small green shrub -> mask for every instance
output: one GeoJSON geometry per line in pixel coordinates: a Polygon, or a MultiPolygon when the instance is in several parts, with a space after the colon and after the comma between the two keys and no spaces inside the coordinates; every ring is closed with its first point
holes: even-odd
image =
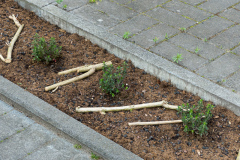
{"type": "Polygon", "coordinates": [[[40,36],[36,33],[34,37],[34,39],[32,43],[32,49],[33,51],[32,55],[34,56],[33,60],[41,61],[45,61],[47,64],[52,61],[56,61],[56,58],[60,56],[61,48],[62,48],[61,46],[59,47],[57,46],[54,38],[52,36],[49,42],[48,44],[43,37],[41,38],[38,37],[40,36]]]}
{"type": "Polygon", "coordinates": [[[214,107],[214,106],[210,104],[207,105],[205,109],[204,107],[202,98],[198,103],[198,104],[196,107],[195,105],[191,106],[187,103],[187,105],[182,104],[184,105],[178,107],[178,114],[179,112],[182,116],[182,120],[184,125],[184,131],[198,134],[201,136],[205,134],[207,134],[208,127],[207,126],[208,122],[212,117],[211,109],[212,111],[214,107]]]}
{"type": "Polygon", "coordinates": [[[113,66],[114,65],[107,66],[104,61],[103,72],[103,78],[99,80],[100,87],[103,91],[112,95],[112,97],[116,96],[114,95],[120,92],[120,89],[124,88],[124,86],[123,81],[126,76],[127,72],[127,64],[128,63],[124,62],[122,67],[118,66],[115,70],[113,66]]]}

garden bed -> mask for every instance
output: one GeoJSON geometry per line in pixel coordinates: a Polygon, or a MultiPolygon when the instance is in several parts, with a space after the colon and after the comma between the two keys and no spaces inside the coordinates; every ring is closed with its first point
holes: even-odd
{"type": "MultiPolygon", "coordinates": [[[[101,63],[104,61],[111,61],[115,67],[120,66],[124,61],[118,58],[86,39],[75,34],[70,34],[56,26],[49,23],[39,18],[32,12],[25,10],[20,7],[12,0],[4,0],[0,2],[0,53],[6,58],[8,47],[5,42],[10,41],[18,29],[12,20],[7,17],[10,15],[15,14],[21,24],[25,25],[17,41],[14,46],[12,54],[12,62],[8,64],[0,60],[0,74],[4,77],[74,118],[127,149],[145,159],[236,159],[240,145],[240,117],[236,116],[233,112],[217,105],[213,111],[213,117],[210,121],[208,135],[202,137],[195,134],[188,134],[183,131],[183,124],[174,124],[147,126],[129,126],[128,122],[177,120],[181,118],[177,115],[175,110],[169,110],[161,107],[136,110],[131,111],[109,112],[104,115],[99,113],[75,113],[75,107],[107,107],[131,105],[138,104],[156,102],[164,100],[173,105],[180,105],[188,103],[192,105],[196,105],[200,98],[190,93],[178,89],[170,84],[170,82],[162,82],[155,77],[148,74],[144,71],[135,67],[128,60],[128,65],[127,76],[124,82],[128,84],[128,89],[123,91],[114,97],[103,92],[99,86],[99,81],[102,77],[102,71],[97,71],[92,75],[85,79],[66,85],[59,87],[53,94],[51,91],[45,92],[44,88],[55,83],[80,75],[79,73],[75,73],[64,75],[58,75],[57,72],[76,67],[101,63]],[[31,44],[36,33],[48,40],[53,36],[62,48],[61,57],[54,62],[47,64],[34,62],[32,55],[31,44]]],[[[205,105],[211,102],[204,102],[205,105]]]]}

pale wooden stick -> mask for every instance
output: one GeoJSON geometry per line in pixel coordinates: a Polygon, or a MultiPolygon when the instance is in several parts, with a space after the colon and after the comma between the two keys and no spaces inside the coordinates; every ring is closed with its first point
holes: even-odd
{"type": "Polygon", "coordinates": [[[83,112],[81,113],[88,112],[100,112],[102,114],[106,113],[104,112],[115,111],[130,110],[137,109],[148,108],[157,107],[161,106],[169,109],[173,109],[177,110],[178,108],[178,106],[168,105],[166,101],[159,101],[161,102],[157,102],[142,104],[128,106],[116,107],[102,107],[88,108],[84,108],[76,107],[76,112],[83,112]]]}
{"type": "Polygon", "coordinates": [[[95,68],[91,68],[89,71],[79,76],[66,80],[50,86],[46,87],[45,86],[45,91],[48,91],[56,88],[57,87],[71,83],[75,81],[77,81],[85,78],[91,75],[95,72],[95,68]]]}
{"type": "Polygon", "coordinates": [[[128,123],[129,126],[138,125],[153,125],[166,124],[181,123],[182,123],[182,120],[174,120],[170,121],[161,121],[147,122],[134,122],[128,123]]]}
{"type": "Polygon", "coordinates": [[[238,155],[236,160],[240,160],[240,148],[238,154],[238,155]]]}
{"type": "Polygon", "coordinates": [[[9,16],[10,20],[11,18],[19,28],[18,29],[10,43],[8,48],[7,57],[5,60],[1,54],[0,55],[0,59],[4,61],[6,63],[10,63],[12,59],[11,58],[13,48],[14,44],[19,36],[24,26],[24,23],[22,26],[13,14],[12,16],[9,16]]]}
{"type": "MultiPolygon", "coordinates": [[[[102,69],[103,65],[103,63],[98,63],[100,64],[93,65],[79,66],[81,67],[74,68],[67,70],[59,72],[58,75],[68,74],[69,73],[77,71],[78,72],[85,72],[91,69],[92,68],[96,68],[94,69],[98,70],[102,69]]],[[[105,63],[107,66],[111,65],[112,63],[113,62],[109,61],[105,63]]]]}

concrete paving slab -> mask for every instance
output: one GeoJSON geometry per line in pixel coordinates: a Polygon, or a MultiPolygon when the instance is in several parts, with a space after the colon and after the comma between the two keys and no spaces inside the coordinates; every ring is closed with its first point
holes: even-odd
{"type": "Polygon", "coordinates": [[[154,25],[155,24],[159,23],[159,22],[147,16],[141,14],[129,20],[114,27],[109,30],[111,32],[120,36],[121,37],[123,36],[125,32],[129,32],[131,33],[130,36],[150,27],[154,25]]]}
{"type": "Polygon", "coordinates": [[[151,51],[152,51],[157,54],[162,56],[173,62],[173,56],[175,56],[178,54],[182,54],[182,58],[183,58],[180,62],[179,60],[179,64],[185,67],[186,67],[191,70],[195,70],[201,66],[208,62],[209,61],[195,54],[189,52],[170,43],[165,41],[165,42],[162,43],[152,48],[151,51]]]}
{"type": "Polygon", "coordinates": [[[25,116],[25,115],[15,110],[14,110],[10,112],[1,116],[0,117],[1,120],[5,122],[5,123],[16,131],[16,132],[19,131],[23,130],[34,123],[34,121],[33,121],[25,116]]]}
{"type": "Polygon", "coordinates": [[[207,60],[212,60],[223,54],[225,51],[221,49],[216,47],[217,46],[212,45],[207,42],[204,42],[204,41],[197,38],[186,33],[182,33],[170,39],[169,38],[169,42],[173,43],[178,46],[180,46],[192,52],[195,52],[198,46],[198,49],[201,49],[196,53],[199,55],[204,58],[209,59],[207,60]]]}
{"type": "Polygon", "coordinates": [[[62,0],[64,1],[59,4],[56,3],[56,0],[55,0],[55,4],[54,2],[53,4],[62,9],[64,5],[67,5],[65,10],[68,11],[72,11],[70,10],[76,9],[85,5],[89,3],[89,0],[80,0],[82,1],[76,0],[62,0]]]}
{"type": "Polygon", "coordinates": [[[141,32],[140,34],[136,35],[129,39],[130,41],[134,41],[137,44],[145,48],[149,48],[151,46],[155,44],[155,42],[153,40],[156,36],[158,39],[157,43],[165,39],[166,33],[168,36],[169,37],[178,33],[180,31],[178,30],[173,28],[165,24],[160,23],[160,24],[157,25],[147,30],[141,32]]]}
{"type": "Polygon", "coordinates": [[[1,107],[0,112],[0,116],[2,116],[2,115],[7,113],[11,111],[12,110],[14,109],[10,106],[5,104],[4,102],[0,101],[0,109],[1,107]]]}
{"type": "Polygon", "coordinates": [[[183,16],[186,16],[195,20],[199,22],[209,17],[210,15],[211,17],[211,14],[207,12],[201,10],[190,5],[186,4],[184,4],[184,3],[177,0],[172,0],[174,1],[171,1],[163,5],[163,7],[170,10],[183,16]]]}
{"type": "Polygon", "coordinates": [[[226,79],[226,77],[235,72],[239,69],[240,63],[240,57],[230,53],[227,53],[225,54],[219,58],[210,63],[203,67],[198,70],[197,73],[200,75],[210,79],[216,82],[219,81],[221,82],[224,79],[226,79]]]}
{"type": "Polygon", "coordinates": [[[14,160],[23,158],[24,157],[35,150],[48,142],[52,141],[55,137],[52,133],[48,131],[41,126],[37,124],[34,124],[23,131],[15,135],[8,139],[3,141],[4,142],[0,143],[0,154],[2,159],[14,160]]]}
{"type": "Polygon", "coordinates": [[[123,4],[131,3],[133,0],[112,0],[115,2],[122,5],[123,4]]]}
{"type": "Polygon", "coordinates": [[[146,14],[167,24],[176,27],[178,29],[184,27],[182,28],[187,28],[194,25],[196,22],[192,20],[186,18],[178,14],[160,7],[157,7],[145,13],[146,14]]]}
{"type": "Polygon", "coordinates": [[[225,82],[222,84],[232,89],[233,90],[238,91],[239,93],[240,89],[240,69],[235,72],[237,73],[234,73],[231,77],[227,78],[225,82]]]}
{"type": "Polygon", "coordinates": [[[206,10],[215,14],[228,8],[229,7],[230,7],[239,2],[239,0],[209,0],[204,3],[198,6],[198,7],[206,10]]]}
{"type": "Polygon", "coordinates": [[[235,25],[237,26],[234,26],[230,28],[224,32],[210,40],[209,42],[215,44],[215,45],[228,50],[238,45],[240,41],[239,36],[240,38],[240,31],[239,33],[240,27],[240,25],[235,25]]]}
{"type": "Polygon", "coordinates": [[[239,23],[240,21],[240,11],[237,10],[233,8],[232,8],[225,10],[225,11],[219,14],[219,16],[224,17],[235,22],[239,23]]]}
{"type": "Polygon", "coordinates": [[[233,7],[237,9],[240,10],[240,3],[236,5],[233,7]]]}
{"type": "Polygon", "coordinates": [[[84,5],[86,6],[81,7],[70,12],[71,13],[77,16],[80,16],[90,21],[96,25],[99,26],[103,27],[110,28],[120,23],[120,21],[112,18],[110,17],[105,13],[99,11],[95,9],[88,5],[84,5]]]}
{"type": "Polygon", "coordinates": [[[99,4],[94,3],[88,4],[97,10],[101,12],[103,12],[114,19],[121,21],[126,21],[126,20],[131,18],[137,15],[138,13],[132,10],[120,5],[116,4],[116,3],[109,0],[104,0],[98,3],[99,4]]]}
{"type": "MultiPolygon", "coordinates": [[[[6,122],[0,119],[0,129],[1,127],[0,132],[0,144],[5,140],[9,138],[11,136],[16,133],[15,129],[10,126],[9,126],[5,123],[6,122]]],[[[1,160],[2,160],[1,158],[1,154],[0,157],[1,160]]]]}
{"type": "Polygon", "coordinates": [[[33,152],[28,154],[23,160],[46,160],[91,160],[90,153],[86,153],[84,152],[80,149],[75,149],[73,145],[62,139],[58,138],[56,138],[56,139],[44,146],[33,152]]]}
{"type": "Polygon", "coordinates": [[[235,48],[231,51],[234,55],[235,54],[240,55],[240,47],[239,46],[235,48]]]}
{"type": "Polygon", "coordinates": [[[182,2],[185,2],[194,6],[195,6],[205,1],[206,0],[182,0],[182,2]]]}
{"type": "Polygon", "coordinates": [[[207,39],[211,37],[234,24],[234,23],[222,18],[215,16],[214,16],[205,21],[190,29],[189,30],[188,32],[202,39],[208,38],[207,39]]]}
{"type": "Polygon", "coordinates": [[[166,2],[168,0],[136,0],[138,1],[133,1],[130,3],[126,4],[127,7],[131,8],[136,11],[140,13],[145,12],[158,6],[159,5],[160,5],[166,2]]]}

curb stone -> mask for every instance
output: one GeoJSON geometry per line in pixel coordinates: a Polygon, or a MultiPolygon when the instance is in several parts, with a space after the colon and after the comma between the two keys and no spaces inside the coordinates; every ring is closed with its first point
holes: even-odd
{"type": "Polygon", "coordinates": [[[37,97],[26,91],[20,87],[6,79],[0,76],[0,100],[4,101],[14,107],[18,108],[22,108],[27,111],[38,117],[52,126],[67,134],[71,137],[75,139],[95,152],[105,159],[112,160],[141,160],[141,158],[100,134],[69,116],[37,97]]]}
{"type": "Polygon", "coordinates": [[[111,53],[122,59],[131,60],[134,65],[159,78],[162,80],[169,81],[178,88],[192,93],[198,96],[207,101],[211,101],[217,105],[223,106],[233,111],[236,115],[240,116],[240,95],[232,92],[222,87],[187,70],[152,53],[131,43],[108,32],[103,28],[95,25],[85,19],[78,17],[51,4],[54,1],[50,0],[45,0],[39,5],[39,0],[15,0],[24,8],[34,12],[40,17],[53,24],[57,25],[61,28],[71,33],[76,33],[80,35],[85,37],[94,43],[99,45],[101,47],[107,49],[111,53]]]}

